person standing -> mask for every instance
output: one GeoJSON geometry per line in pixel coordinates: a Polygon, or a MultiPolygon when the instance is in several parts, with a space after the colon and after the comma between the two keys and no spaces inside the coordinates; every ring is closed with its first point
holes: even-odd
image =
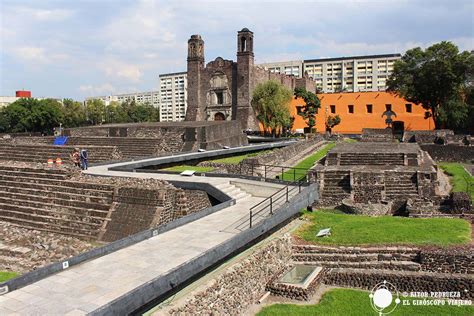
{"type": "Polygon", "coordinates": [[[74,166],[81,168],[80,158],[80,154],[78,149],[76,148],[74,148],[72,155],[71,153],[71,158],[73,162],[74,166]]]}
{"type": "Polygon", "coordinates": [[[88,168],[88,155],[87,150],[83,149],[82,149],[80,153],[80,157],[81,165],[83,170],[87,170],[88,168]]]}

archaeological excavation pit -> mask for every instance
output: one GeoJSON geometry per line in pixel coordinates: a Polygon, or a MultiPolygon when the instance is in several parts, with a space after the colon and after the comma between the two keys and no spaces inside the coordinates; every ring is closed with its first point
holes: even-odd
{"type": "Polygon", "coordinates": [[[327,270],[320,266],[297,264],[275,278],[266,289],[274,295],[281,296],[297,300],[309,300],[315,291],[326,271],[327,270]]]}

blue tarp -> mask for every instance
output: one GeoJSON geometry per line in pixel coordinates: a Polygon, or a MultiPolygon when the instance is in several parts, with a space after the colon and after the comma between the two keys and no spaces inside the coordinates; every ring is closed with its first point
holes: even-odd
{"type": "Polygon", "coordinates": [[[54,143],[52,144],[56,145],[60,145],[61,146],[66,144],[68,139],[68,137],[66,136],[57,136],[56,138],[55,136],[54,143]]]}

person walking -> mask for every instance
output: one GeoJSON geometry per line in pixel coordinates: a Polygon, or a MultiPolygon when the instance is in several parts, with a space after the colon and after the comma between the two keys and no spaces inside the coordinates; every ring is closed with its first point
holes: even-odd
{"type": "Polygon", "coordinates": [[[87,170],[88,168],[88,155],[87,150],[83,149],[80,152],[80,158],[82,169],[83,170],[87,170]]]}
{"type": "Polygon", "coordinates": [[[71,158],[75,167],[81,167],[80,158],[80,154],[78,149],[76,148],[75,147],[71,155],[71,158]]]}

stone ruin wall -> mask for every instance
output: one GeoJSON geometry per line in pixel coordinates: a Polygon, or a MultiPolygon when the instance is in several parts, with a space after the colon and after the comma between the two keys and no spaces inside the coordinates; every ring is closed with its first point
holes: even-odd
{"type": "MultiPolygon", "coordinates": [[[[120,187],[115,190],[110,214],[110,220],[99,239],[106,241],[112,241],[155,227],[165,224],[182,217],[199,211],[212,205],[206,192],[197,190],[183,190],[163,181],[157,181],[151,185],[155,188],[127,187],[120,187]]],[[[153,181],[147,181],[149,184],[153,181]]]]}
{"type": "Polygon", "coordinates": [[[474,287],[474,278],[470,276],[451,274],[425,273],[402,271],[392,271],[390,272],[378,270],[350,269],[339,269],[331,269],[325,276],[323,282],[328,285],[365,289],[370,291],[376,285],[384,281],[390,282],[401,292],[460,292],[461,299],[473,299],[474,297],[472,290],[474,287]],[[463,289],[472,289],[464,293],[463,289]]]}
{"type": "Polygon", "coordinates": [[[425,151],[428,152],[431,157],[436,161],[455,162],[468,162],[474,160],[474,146],[463,146],[452,144],[443,145],[429,144],[424,144],[419,146],[425,151]]]}
{"type": "Polygon", "coordinates": [[[362,131],[361,141],[364,142],[393,142],[394,138],[392,129],[388,128],[381,129],[371,128],[363,128],[362,131]]]}
{"type": "MultiPolygon", "coordinates": [[[[222,273],[207,283],[204,287],[197,290],[184,300],[158,312],[173,315],[215,314],[220,315],[241,315],[269,289],[274,294],[299,300],[308,300],[320,282],[328,285],[357,288],[370,290],[378,283],[387,280],[396,286],[400,292],[421,291],[437,291],[441,292],[452,291],[459,291],[463,289],[472,289],[474,285],[474,272],[473,251],[472,247],[459,248],[417,248],[401,246],[391,247],[332,247],[312,245],[295,245],[289,234],[281,238],[275,239],[244,260],[229,267],[222,273]],[[295,252],[295,247],[301,248],[296,252],[309,254],[313,253],[312,248],[333,248],[334,253],[345,253],[351,262],[365,261],[364,257],[360,258],[356,255],[374,251],[385,260],[412,260],[422,269],[418,271],[405,271],[374,269],[325,268],[319,279],[311,283],[309,291],[302,291],[298,289],[276,286],[275,281],[296,262],[305,263],[295,252]]],[[[466,299],[473,299],[472,291],[460,294],[466,299]]]]}
{"type": "Polygon", "coordinates": [[[232,265],[214,279],[209,282],[204,289],[195,291],[183,302],[177,306],[172,306],[167,310],[162,310],[158,313],[165,313],[171,315],[242,315],[249,306],[257,301],[266,291],[267,284],[273,279],[275,275],[288,269],[290,265],[291,247],[291,237],[288,235],[276,239],[254,252],[253,254],[239,262],[232,265]]]}
{"type": "Polygon", "coordinates": [[[264,177],[261,168],[252,168],[253,165],[286,165],[286,162],[296,157],[301,155],[302,152],[309,150],[308,154],[310,154],[317,150],[323,143],[324,139],[319,135],[309,140],[299,141],[294,144],[281,148],[274,149],[268,152],[258,154],[258,156],[245,158],[240,164],[230,164],[208,161],[200,162],[198,166],[214,168],[213,173],[239,174],[248,175],[252,175],[252,169],[254,175],[259,174],[264,177]]]}

